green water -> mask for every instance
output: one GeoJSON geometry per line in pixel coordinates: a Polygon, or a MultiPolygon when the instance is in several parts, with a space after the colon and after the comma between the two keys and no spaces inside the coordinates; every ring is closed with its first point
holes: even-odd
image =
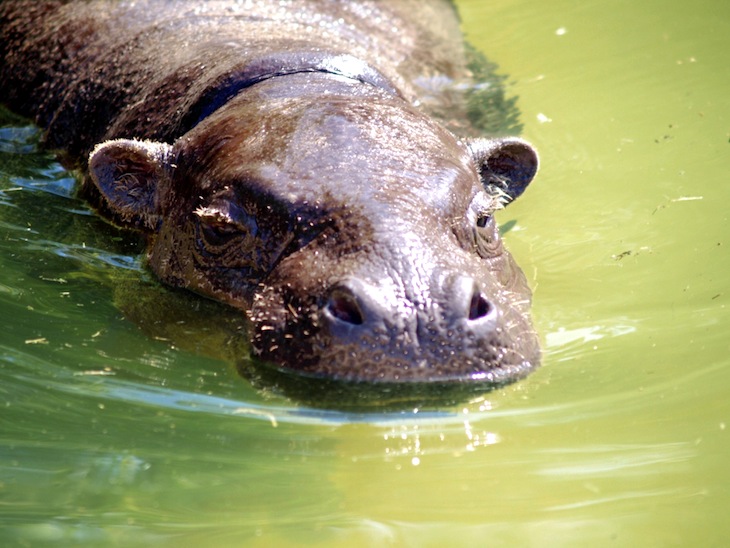
{"type": "Polygon", "coordinates": [[[501,222],[518,221],[506,239],[535,289],[535,320],[545,340],[544,367],[522,382],[452,410],[361,415],[310,409],[253,389],[226,364],[142,333],[115,305],[115,287],[147,278],[136,259],[138,248],[68,197],[72,181],[47,155],[36,152],[33,129],[5,129],[0,136],[0,460],[0,545],[173,546],[723,546],[730,535],[730,475],[726,462],[730,449],[730,344],[728,222],[730,139],[730,2],[684,1],[459,1],[469,39],[503,67],[523,113],[524,135],[539,147],[543,163],[539,177],[526,196],[504,212],[501,222]]]}

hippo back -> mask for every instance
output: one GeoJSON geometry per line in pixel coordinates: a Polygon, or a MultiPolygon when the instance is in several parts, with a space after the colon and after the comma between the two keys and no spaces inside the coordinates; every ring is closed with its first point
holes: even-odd
{"type": "MultiPolygon", "coordinates": [[[[494,77],[485,61],[464,48],[454,7],[448,2],[433,0],[334,2],[323,0],[294,0],[286,3],[167,0],[67,2],[53,1],[44,2],[4,0],[0,6],[0,59],[0,98],[15,111],[34,118],[46,130],[49,147],[66,151],[66,159],[82,166],[93,145],[106,139],[131,136],[170,142],[196,125],[209,105],[224,98],[254,75],[328,69],[350,76],[376,79],[409,102],[442,119],[449,129],[470,136],[482,130],[467,122],[465,92],[475,72],[482,79],[494,77]]],[[[509,129],[514,120],[513,105],[497,97],[503,108],[493,110],[492,128],[509,129]]],[[[485,126],[482,115],[470,116],[476,125],[485,126]]]]}

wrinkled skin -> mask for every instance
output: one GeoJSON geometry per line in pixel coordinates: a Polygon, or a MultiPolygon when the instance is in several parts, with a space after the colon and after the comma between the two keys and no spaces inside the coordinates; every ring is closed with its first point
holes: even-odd
{"type": "MultiPolygon", "coordinates": [[[[58,109],[41,117],[55,146],[67,134],[69,156],[85,168],[84,155],[99,140],[88,161],[87,195],[113,222],[146,232],[150,268],[167,284],[188,289],[231,305],[250,318],[252,351],[258,358],[283,370],[329,379],[388,383],[473,381],[498,386],[523,376],[539,364],[539,346],[529,318],[530,293],[523,275],[502,244],[492,213],[521,194],[538,170],[534,149],[519,139],[460,138],[419,107],[417,92],[407,83],[413,68],[381,56],[333,67],[339,54],[312,62],[310,53],[299,56],[310,64],[272,73],[269,62],[259,62],[260,77],[232,77],[224,81],[215,69],[206,88],[204,75],[193,75],[187,89],[159,99],[164,116],[149,116],[150,101],[133,102],[134,92],[102,93],[109,115],[97,123],[83,112],[98,113],[85,87],[57,81],[49,87],[56,95],[63,86],[71,90],[59,107],[49,107],[49,98],[24,103],[3,90],[3,98],[18,110],[58,109]],[[73,102],[81,128],[76,132],[60,122],[73,102]]],[[[109,73],[129,70],[129,88],[147,89],[129,68],[103,69],[109,73]]],[[[267,52],[276,46],[292,51],[278,39],[265,44],[267,52]]],[[[13,64],[13,38],[3,54],[13,64]]],[[[140,62],[131,52],[126,62],[140,62]]]]}

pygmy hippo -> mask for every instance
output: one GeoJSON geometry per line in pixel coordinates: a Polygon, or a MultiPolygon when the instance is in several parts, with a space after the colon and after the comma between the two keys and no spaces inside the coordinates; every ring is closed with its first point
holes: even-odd
{"type": "Polygon", "coordinates": [[[0,5],[0,100],[16,112],[33,117],[45,131],[45,144],[60,152],[63,163],[86,174],[81,193],[112,222],[146,233],[149,268],[166,284],[187,289],[237,308],[250,319],[250,341],[253,354],[274,368],[316,378],[374,383],[473,382],[497,386],[524,376],[539,364],[539,343],[529,318],[530,293],[523,275],[503,246],[492,214],[523,193],[538,169],[534,148],[519,138],[486,138],[470,120],[464,100],[471,77],[454,7],[448,2],[416,0],[376,1],[288,0],[284,2],[158,0],[4,1],[0,5]]]}

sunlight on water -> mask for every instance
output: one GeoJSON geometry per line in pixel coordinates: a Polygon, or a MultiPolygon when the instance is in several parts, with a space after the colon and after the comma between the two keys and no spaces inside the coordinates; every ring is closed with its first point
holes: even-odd
{"type": "Polygon", "coordinates": [[[730,155],[729,71],[730,3],[553,1],[458,1],[468,39],[500,65],[521,110],[525,136],[540,148],[542,169],[527,195],[501,213],[507,243],[535,289],[535,319],[544,341],[544,367],[522,382],[450,408],[360,412],[306,407],[250,385],[228,364],[211,356],[199,325],[179,320],[191,348],[164,334],[150,335],[132,323],[122,289],[143,301],[142,288],[154,285],[142,265],[142,246],[100,220],[73,196],[73,177],[38,147],[39,131],[12,117],[0,129],[0,303],[3,327],[0,331],[0,545],[327,546],[585,546],[723,545],[730,533],[724,511],[730,504],[728,485],[730,350],[727,159],[730,155]]]}

